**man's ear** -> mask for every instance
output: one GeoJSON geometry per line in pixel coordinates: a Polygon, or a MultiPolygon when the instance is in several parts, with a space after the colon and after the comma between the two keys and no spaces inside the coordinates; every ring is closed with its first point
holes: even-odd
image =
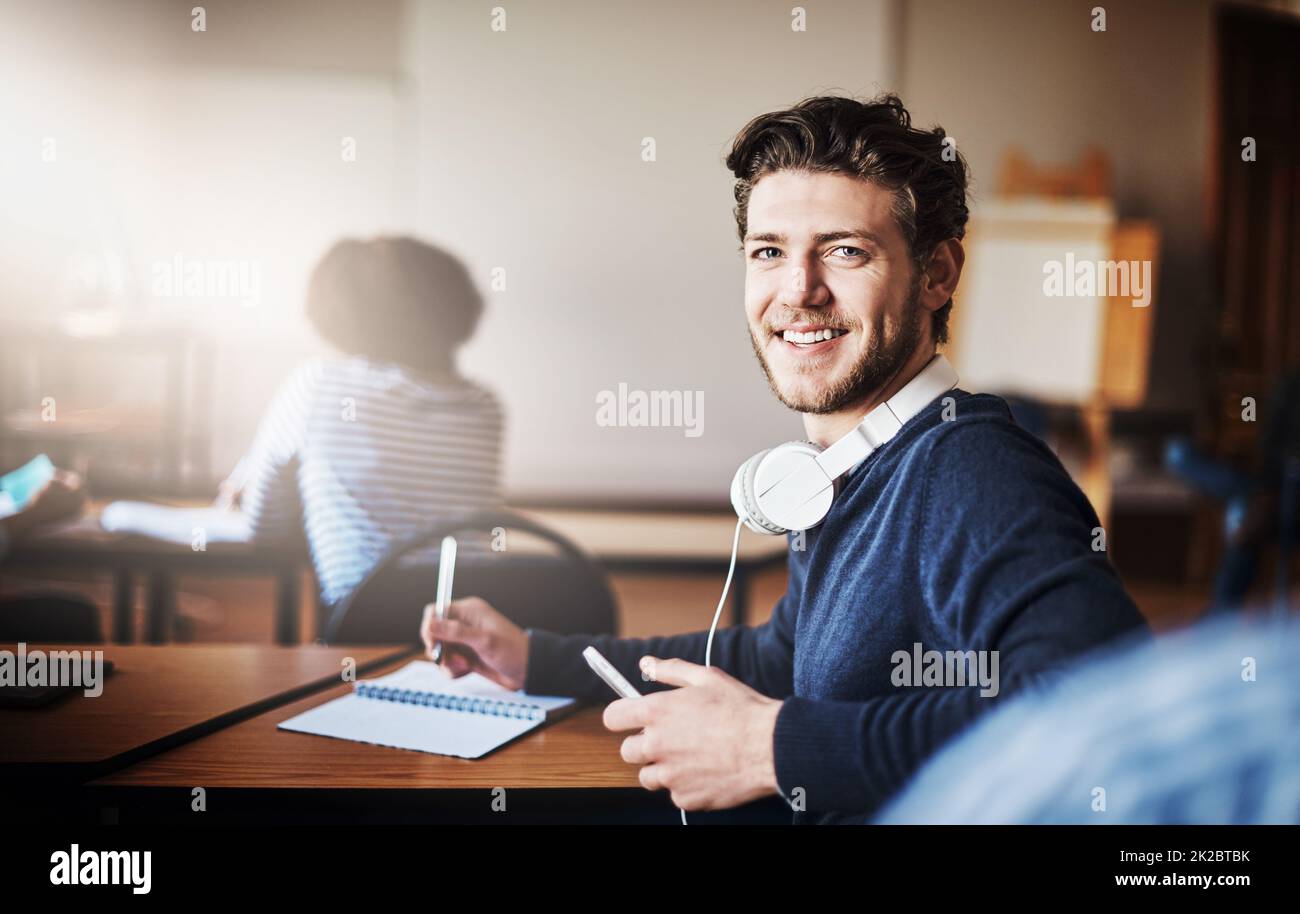
{"type": "Polygon", "coordinates": [[[928,260],[921,283],[919,294],[919,302],[926,308],[932,312],[936,311],[951,299],[958,284],[964,263],[964,250],[959,239],[949,239],[938,244],[928,260]]]}

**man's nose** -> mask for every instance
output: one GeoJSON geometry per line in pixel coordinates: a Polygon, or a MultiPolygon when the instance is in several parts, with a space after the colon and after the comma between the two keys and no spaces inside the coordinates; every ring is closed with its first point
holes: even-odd
{"type": "Polygon", "coordinates": [[[790,266],[783,278],[782,291],[782,303],[792,309],[823,307],[829,303],[830,297],[828,290],[815,269],[801,263],[795,263],[790,266]]]}

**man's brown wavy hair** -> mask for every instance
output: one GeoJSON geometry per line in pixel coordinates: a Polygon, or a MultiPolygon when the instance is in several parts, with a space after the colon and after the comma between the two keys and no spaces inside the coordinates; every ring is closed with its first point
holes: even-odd
{"type": "MultiPolygon", "coordinates": [[[[967,197],[968,165],[940,126],[927,130],[912,127],[910,114],[896,95],[888,94],[867,102],[840,96],[811,97],[788,109],[764,114],[747,124],[734,141],[725,163],[735,176],[735,218],[742,243],[747,230],[747,206],[753,187],[763,176],[785,170],[841,174],[873,182],[894,192],[894,215],[906,241],[916,270],[924,269],[937,246],[945,240],[963,238],[968,217],[967,197]]],[[[952,307],[951,299],[933,314],[932,327],[935,344],[946,343],[948,318],[952,307]]]]}

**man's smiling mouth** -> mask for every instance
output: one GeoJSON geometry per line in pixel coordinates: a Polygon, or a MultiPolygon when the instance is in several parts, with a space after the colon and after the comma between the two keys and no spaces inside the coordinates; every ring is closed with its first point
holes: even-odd
{"type": "Polygon", "coordinates": [[[811,344],[835,338],[846,334],[848,330],[837,328],[825,328],[823,329],[802,332],[791,330],[786,330],[781,333],[781,337],[787,342],[799,344],[811,344]]]}
{"type": "Polygon", "coordinates": [[[787,344],[796,350],[819,350],[834,345],[834,341],[847,334],[848,330],[844,328],[826,327],[800,330],[792,329],[778,330],[773,332],[774,338],[787,344]]]}

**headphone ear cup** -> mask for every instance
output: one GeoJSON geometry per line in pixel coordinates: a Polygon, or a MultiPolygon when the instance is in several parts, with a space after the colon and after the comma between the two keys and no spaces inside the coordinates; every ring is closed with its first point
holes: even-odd
{"type": "Polygon", "coordinates": [[[790,503],[790,491],[782,484],[782,480],[792,476],[814,462],[823,449],[819,445],[801,440],[788,442],[766,452],[753,466],[747,493],[757,515],[770,529],[784,533],[793,530],[806,530],[821,524],[832,505],[836,493],[832,484],[815,496],[799,504],[790,503]]]}
{"type": "Polygon", "coordinates": [[[788,531],[767,518],[758,506],[757,499],[754,492],[754,481],[757,468],[764,458],[770,453],[771,448],[755,454],[740,466],[733,478],[730,495],[733,508],[748,528],[757,533],[768,535],[781,535],[788,531]]]}
{"type": "Polygon", "coordinates": [[[800,510],[781,520],[774,519],[764,508],[758,492],[759,476],[775,474],[777,479],[784,477],[798,462],[814,460],[823,449],[816,444],[803,440],[789,442],[758,453],[741,465],[733,479],[731,494],[733,508],[751,530],[768,535],[783,535],[794,529],[805,530],[819,524],[829,510],[836,489],[832,488],[819,507],[814,503],[800,510]]]}

